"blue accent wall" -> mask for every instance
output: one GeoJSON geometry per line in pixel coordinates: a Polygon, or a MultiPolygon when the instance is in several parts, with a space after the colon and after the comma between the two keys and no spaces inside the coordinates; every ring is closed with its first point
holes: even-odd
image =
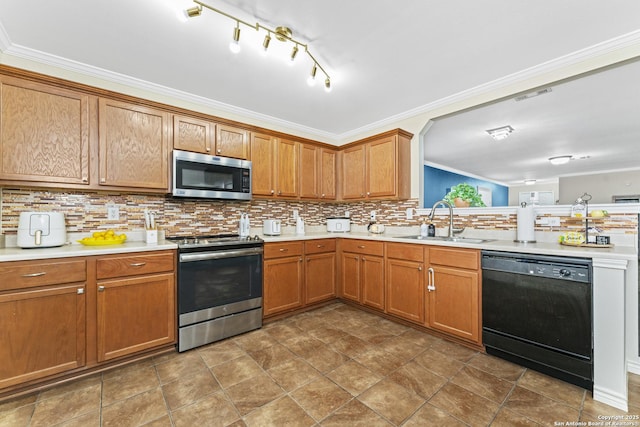
{"type": "Polygon", "coordinates": [[[444,198],[452,186],[462,183],[467,183],[473,186],[480,186],[490,188],[492,192],[492,206],[508,206],[508,187],[482,180],[424,165],[424,208],[431,208],[435,202],[444,198]]]}

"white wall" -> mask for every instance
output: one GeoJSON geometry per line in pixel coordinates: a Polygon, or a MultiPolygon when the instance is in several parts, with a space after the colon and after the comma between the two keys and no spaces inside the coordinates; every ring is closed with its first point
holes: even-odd
{"type": "Polygon", "coordinates": [[[625,195],[640,195],[640,170],[635,171],[613,172],[598,174],[563,177],[559,178],[560,204],[568,204],[573,203],[575,199],[586,192],[592,196],[591,203],[611,203],[614,195],[620,196],[625,195]]]}

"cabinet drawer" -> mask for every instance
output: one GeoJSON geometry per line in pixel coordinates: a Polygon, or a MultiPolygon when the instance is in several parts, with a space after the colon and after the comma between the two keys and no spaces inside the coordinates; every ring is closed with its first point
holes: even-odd
{"type": "Polygon", "coordinates": [[[152,253],[140,255],[125,255],[97,259],[97,279],[102,279],[156,273],[173,271],[175,262],[174,252],[164,252],[162,253],[152,253]]]}
{"type": "Polygon", "coordinates": [[[55,260],[39,261],[12,262],[0,263],[0,291],[12,289],[18,289],[49,285],[66,283],[81,282],[86,280],[86,264],[84,259],[76,260],[63,259],[55,260]]]}
{"type": "Polygon", "coordinates": [[[345,252],[353,252],[362,254],[375,255],[382,256],[384,252],[384,242],[375,242],[363,240],[358,240],[342,239],[341,244],[341,250],[345,252]]]}
{"type": "Polygon", "coordinates": [[[475,270],[479,269],[479,251],[472,249],[462,249],[436,248],[429,248],[429,264],[435,264],[468,269],[475,270]]]}
{"type": "Polygon", "coordinates": [[[305,254],[309,254],[329,252],[335,252],[336,247],[336,243],[335,239],[322,239],[320,240],[305,241],[305,254]]]}
{"type": "Polygon", "coordinates": [[[303,251],[303,242],[300,241],[298,242],[268,243],[264,245],[264,259],[270,259],[291,256],[302,255],[303,251]]]}
{"type": "Polygon", "coordinates": [[[408,260],[420,262],[424,262],[424,247],[421,245],[410,244],[394,243],[387,243],[387,258],[394,258],[404,260],[408,260]]]}

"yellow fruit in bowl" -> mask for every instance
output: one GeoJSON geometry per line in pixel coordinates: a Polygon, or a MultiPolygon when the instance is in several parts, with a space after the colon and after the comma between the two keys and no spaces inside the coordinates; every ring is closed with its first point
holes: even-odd
{"type": "Polygon", "coordinates": [[[605,210],[594,210],[590,212],[590,216],[595,218],[599,218],[607,216],[608,212],[605,210]]]}

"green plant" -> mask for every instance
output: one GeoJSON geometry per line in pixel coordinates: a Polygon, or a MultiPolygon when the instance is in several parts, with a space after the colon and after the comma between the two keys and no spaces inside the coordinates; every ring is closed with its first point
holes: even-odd
{"type": "Polygon", "coordinates": [[[468,183],[461,183],[452,187],[448,194],[443,198],[453,206],[454,206],[454,199],[459,198],[465,201],[469,202],[470,206],[475,207],[484,207],[486,206],[476,188],[468,183]]]}

